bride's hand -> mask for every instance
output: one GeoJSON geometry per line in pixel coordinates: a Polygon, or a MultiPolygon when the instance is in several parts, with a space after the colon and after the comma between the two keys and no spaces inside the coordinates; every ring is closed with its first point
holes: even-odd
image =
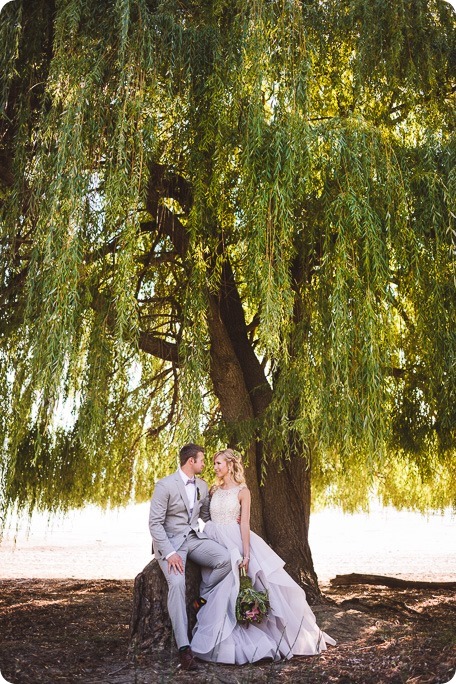
{"type": "Polygon", "coordinates": [[[243,558],[240,564],[239,563],[239,568],[244,568],[247,574],[248,571],[249,563],[249,558],[247,557],[243,557],[243,558]]]}

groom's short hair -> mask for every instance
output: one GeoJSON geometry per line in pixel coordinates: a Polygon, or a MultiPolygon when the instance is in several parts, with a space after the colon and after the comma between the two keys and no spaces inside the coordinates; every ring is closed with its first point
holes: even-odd
{"type": "Polygon", "coordinates": [[[199,452],[204,454],[204,448],[194,443],[190,443],[183,446],[180,450],[179,454],[180,462],[181,467],[191,458],[196,458],[199,452]]]}

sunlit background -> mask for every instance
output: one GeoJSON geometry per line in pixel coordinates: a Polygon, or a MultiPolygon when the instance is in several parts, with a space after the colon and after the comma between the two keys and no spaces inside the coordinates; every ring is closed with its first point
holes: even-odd
{"type": "MultiPolygon", "coordinates": [[[[336,575],[354,572],[387,575],[419,580],[450,581],[456,578],[456,518],[451,510],[427,515],[381,507],[374,504],[370,513],[345,514],[333,509],[316,512],[311,516],[310,541],[315,566],[320,582],[324,583],[336,575]]],[[[151,559],[151,543],[148,528],[148,514],[149,504],[145,503],[111,511],[104,512],[94,507],[70,513],[63,518],[56,518],[49,523],[44,515],[34,514],[29,525],[25,519],[12,521],[10,529],[0,545],[0,578],[97,578],[120,579],[134,578],[151,559]],[[19,521],[19,532],[14,530],[19,521]]]]}

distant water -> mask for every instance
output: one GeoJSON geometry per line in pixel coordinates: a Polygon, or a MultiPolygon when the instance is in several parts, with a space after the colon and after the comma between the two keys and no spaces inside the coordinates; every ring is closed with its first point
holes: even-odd
{"type": "Polygon", "coordinates": [[[321,581],[326,581],[338,574],[356,573],[378,574],[431,581],[456,581],[456,518],[452,510],[425,516],[417,513],[377,507],[368,514],[344,514],[335,510],[326,510],[315,514],[311,518],[309,536],[316,572],[321,581]]]}
{"type": "MultiPolygon", "coordinates": [[[[312,514],[309,535],[315,568],[320,581],[325,582],[336,575],[354,572],[397,576],[404,578],[441,581],[456,581],[456,518],[452,512],[428,515],[377,507],[368,514],[344,514],[332,508],[312,514]]],[[[151,543],[148,528],[148,503],[104,512],[94,507],[72,512],[61,518],[55,518],[48,524],[46,515],[34,514],[29,529],[26,520],[20,520],[15,542],[12,528],[0,545],[0,578],[102,578],[115,579],[134,578],[151,559],[151,543]]]]}

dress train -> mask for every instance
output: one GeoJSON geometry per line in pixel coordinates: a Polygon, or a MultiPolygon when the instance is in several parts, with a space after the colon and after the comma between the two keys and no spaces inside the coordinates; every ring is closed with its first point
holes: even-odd
{"type": "Polygon", "coordinates": [[[304,590],[284,570],[284,562],[256,533],[250,532],[250,550],[249,575],[252,579],[254,588],[259,591],[268,590],[270,606],[267,617],[259,624],[242,625],[236,622],[235,608],[239,587],[239,564],[242,559],[242,540],[237,519],[240,508],[238,497],[240,486],[226,490],[217,489],[211,498],[211,520],[205,525],[204,530],[210,538],[222,544],[230,551],[232,572],[205,596],[207,603],[199,610],[191,644],[193,653],[202,660],[232,664],[243,664],[267,658],[278,660],[296,655],[314,655],[326,650],[328,644],[335,645],[335,641],[318,627],[315,617],[307,602],[304,590]]]}

